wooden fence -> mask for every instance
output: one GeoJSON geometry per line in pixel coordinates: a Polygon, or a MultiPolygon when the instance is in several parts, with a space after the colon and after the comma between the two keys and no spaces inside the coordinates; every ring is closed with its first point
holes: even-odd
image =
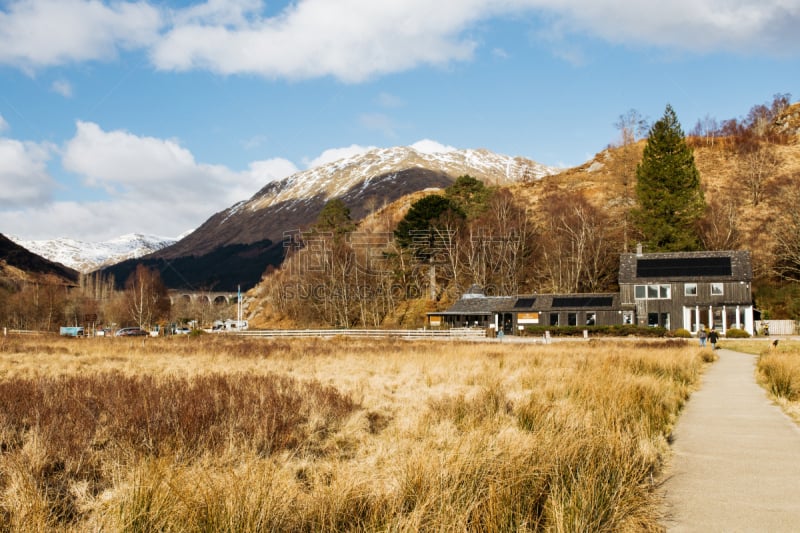
{"type": "Polygon", "coordinates": [[[795,322],[792,320],[765,320],[763,321],[756,321],[755,324],[756,332],[761,334],[765,325],[768,326],[769,335],[791,335],[795,334],[795,322]]]}
{"type": "Polygon", "coordinates": [[[2,332],[4,336],[9,335],[30,335],[28,336],[37,335],[45,335],[50,333],[48,332],[39,331],[31,330],[26,330],[14,329],[2,328],[2,332]]]}
{"type": "Polygon", "coordinates": [[[416,329],[340,329],[272,330],[248,330],[229,333],[237,336],[256,337],[327,337],[340,336],[363,337],[393,337],[409,339],[424,339],[439,338],[462,339],[474,339],[485,338],[486,334],[483,329],[471,328],[453,328],[440,330],[416,329]]]}

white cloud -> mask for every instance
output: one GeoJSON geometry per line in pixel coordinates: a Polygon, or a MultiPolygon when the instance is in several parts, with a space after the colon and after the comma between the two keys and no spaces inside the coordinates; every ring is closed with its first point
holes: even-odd
{"type": "Polygon", "coordinates": [[[71,84],[66,80],[56,80],[51,86],[51,90],[61,95],[66,98],[71,98],[73,95],[73,89],[71,84]]]}
{"type": "Polygon", "coordinates": [[[233,25],[196,21],[175,24],[152,50],[152,59],[157,68],[169,70],[205,69],[222,74],[253,73],[268,77],[298,79],[331,76],[347,82],[358,82],[381,74],[406,70],[422,64],[440,65],[471,58],[476,45],[473,41],[458,34],[467,26],[478,19],[486,9],[482,0],[462,0],[458,2],[431,2],[427,0],[342,0],[335,2],[327,0],[302,0],[290,4],[284,11],[271,17],[259,16],[261,11],[250,10],[245,20],[233,25]]]}
{"type": "Polygon", "coordinates": [[[272,3],[261,0],[209,0],[170,10],[152,0],[11,0],[0,14],[0,62],[30,71],[50,65],[114,58],[121,49],[147,50],[156,69],[183,71],[199,69],[224,74],[255,74],[270,78],[306,79],[331,76],[349,83],[427,65],[441,66],[472,59],[479,42],[469,34],[477,25],[498,17],[507,18],[529,13],[536,14],[537,34],[553,43],[554,51],[575,62],[581,51],[561,49],[577,36],[590,36],[617,44],[661,47],[698,53],[725,52],[748,54],[765,52],[777,55],[796,55],[800,46],[800,3],[795,0],[677,0],[657,5],[637,0],[410,0],[296,0],[278,12],[267,12],[272,3]]]}
{"type": "MultiPolygon", "coordinates": [[[[613,43],[664,47],[704,53],[719,51],[744,53],[763,52],[794,54],[800,41],[800,4],[783,0],[740,0],[732,3],[721,0],[680,0],[655,6],[651,3],[628,0],[454,0],[435,2],[424,0],[339,0],[300,0],[276,15],[264,16],[264,5],[251,1],[212,1],[192,8],[192,15],[178,20],[152,50],[152,60],[159,69],[176,70],[204,69],[223,74],[252,73],[271,78],[303,79],[330,75],[346,82],[357,82],[387,73],[403,71],[422,65],[442,65],[471,59],[477,44],[467,33],[475,24],[495,17],[531,12],[541,15],[542,27],[538,30],[560,47],[572,37],[590,35],[613,43]]],[[[560,55],[579,62],[580,51],[560,51],[560,55]]]]}
{"type": "Polygon", "coordinates": [[[0,133],[7,131],[10,127],[6,120],[4,119],[2,115],[0,115],[0,133]]]}
{"type": "Polygon", "coordinates": [[[368,152],[377,148],[373,146],[366,147],[354,144],[348,147],[328,149],[314,159],[305,161],[307,168],[311,169],[329,163],[368,152]]]}
{"type": "Polygon", "coordinates": [[[249,168],[249,175],[252,179],[254,186],[261,187],[269,182],[279,180],[298,172],[299,170],[294,163],[286,159],[280,158],[267,159],[250,163],[249,168]]]}
{"type": "Polygon", "coordinates": [[[133,2],[118,1],[107,3],[96,0],[12,0],[5,11],[0,10],[0,63],[15,65],[30,71],[37,68],[73,62],[114,58],[120,48],[140,48],[151,44],[158,36],[158,31],[162,24],[160,11],[145,1],[133,2]]]}
{"type": "Polygon", "coordinates": [[[546,31],[552,35],[578,35],[586,33],[612,43],[673,48],[697,53],[728,52],[749,54],[757,52],[781,55],[795,54],[800,40],[800,32],[795,31],[800,21],[800,2],[780,0],[739,0],[735,2],[720,0],[676,0],[656,6],[651,3],[628,0],[519,0],[518,4],[545,9],[555,16],[546,31]]]}
{"type": "Polygon", "coordinates": [[[228,26],[239,26],[245,24],[252,17],[256,17],[263,9],[265,3],[261,0],[209,0],[199,3],[183,9],[179,9],[172,12],[172,17],[174,25],[202,24],[228,26]]]}
{"type": "Polygon", "coordinates": [[[0,137],[0,207],[7,208],[12,208],[31,205],[48,200],[52,195],[55,184],[47,169],[47,165],[54,147],[47,144],[39,144],[0,137]]]}
{"type": "Polygon", "coordinates": [[[445,153],[455,151],[458,149],[451,146],[443,145],[435,141],[427,139],[423,139],[409,146],[420,153],[428,154],[445,153]]]}
{"type": "Polygon", "coordinates": [[[56,147],[0,138],[0,228],[26,238],[53,238],[55,233],[93,241],[111,238],[127,233],[140,232],[162,235],[176,235],[198,226],[213,214],[251,196],[271,181],[281,179],[299,171],[292,162],[282,158],[254,161],[244,171],[234,171],[224,166],[198,163],[192,153],[177,141],[137,135],[122,130],[106,131],[93,122],[77,122],[75,135],[61,148],[63,169],[78,175],[87,187],[97,187],[106,191],[107,199],[88,201],[52,201],[52,193],[56,185],[47,172],[47,164],[56,147]]]}
{"type": "MultiPolygon", "coordinates": [[[[93,232],[113,236],[121,233],[109,232],[108,228],[115,225],[108,220],[119,221],[119,228],[126,228],[122,233],[134,231],[171,235],[199,225],[214,213],[251,196],[270,181],[283,178],[297,171],[294,164],[284,159],[275,159],[252,162],[247,170],[238,172],[223,166],[196,162],[192,153],[177,141],[137,135],[124,131],[104,131],[99,125],[88,122],[78,122],[75,136],[64,146],[62,162],[65,169],[81,176],[87,186],[102,187],[109,195],[109,201],[94,204],[93,232]]],[[[82,204],[62,204],[62,208],[80,211],[82,204]]]]}

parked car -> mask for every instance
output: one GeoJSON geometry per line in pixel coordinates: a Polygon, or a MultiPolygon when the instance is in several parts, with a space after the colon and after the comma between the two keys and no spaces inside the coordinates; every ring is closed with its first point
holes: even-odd
{"type": "Polygon", "coordinates": [[[127,328],[123,328],[119,330],[118,329],[114,336],[149,336],[148,332],[140,328],[136,327],[129,327],[127,328]]]}

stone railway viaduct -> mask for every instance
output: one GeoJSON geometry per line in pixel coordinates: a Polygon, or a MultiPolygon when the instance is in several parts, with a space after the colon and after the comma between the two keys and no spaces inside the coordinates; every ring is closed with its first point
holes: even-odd
{"type": "Polygon", "coordinates": [[[237,300],[237,293],[234,291],[221,292],[209,291],[170,290],[169,290],[168,294],[171,304],[175,304],[182,301],[194,303],[198,302],[219,305],[226,305],[235,304],[237,300]]]}

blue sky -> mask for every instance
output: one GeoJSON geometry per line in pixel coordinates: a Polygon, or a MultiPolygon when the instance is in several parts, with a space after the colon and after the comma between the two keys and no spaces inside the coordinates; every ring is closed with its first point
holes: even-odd
{"type": "Polygon", "coordinates": [[[660,117],[667,102],[673,105],[686,132],[705,115],[721,120],[745,115],[751,106],[769,101],[775,93],[800,94],[800,0],[674,0],[670,3],[623,0],[303,0],[277,2],[257,0],[158,1],[154,0],[0,0],[0,232],[31,240],[65,236],[95,242],[135,231],[173,237],[197,226],[214,213],[250,196],[270,181],[339,157],[368,149],[433,141],[445,147],[486,149],[555,166],[576,166],[619,139],[613,123],[632,108],[653,121],[660,117]]]}

